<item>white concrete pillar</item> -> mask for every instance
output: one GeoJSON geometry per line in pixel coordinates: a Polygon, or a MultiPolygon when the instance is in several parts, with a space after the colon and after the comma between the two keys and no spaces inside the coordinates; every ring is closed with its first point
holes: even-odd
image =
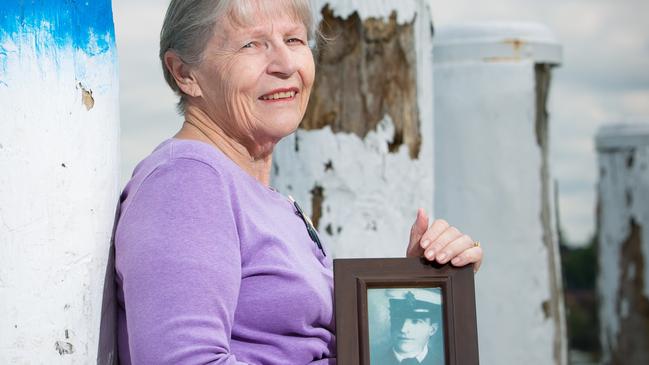
{"type": "Polygon", "coordinates": [[[417,207],[424,207],[429,214],[432,209],[433,175],[432,154],[433,150],[432,67],[432,24],[426,0],[384,1],[318,0],[312,2],[318,21],[325,19],[323,30],[331,41],[319,50],[316,83],[305,119],[297,132],[280,143],[275,149],[272,184],[283,193],[292,195],[312,217],[323,239],[335,257],[375,257],[404,256],[411,225],[415,219],[417,207]]]}
{"type": "Polygon", "coordinates": [[[600,173],[599,177],[598,242],[598,287],[600,311],[600,335],[602,346],[602,364],[645,364],[649,362],[649,124],[621,124],[602,127],[596,137],[600,173]]]}
{"type": "Polygon", "coordinates": [[[566,334],[558,246],[552,206],[552,187],[548,164],[548,124],[546,108],[551,66],[561,62],[561,46],[546,27],[533,24],[482,23],[441,27],[436,29],[434,52],[435,64],[435,213],[484,243],[485,264],[476,278],[476,292],[478,327],[481,362],[485,364],[566,364],[566,334]]]}
{"type": "Polygon", "coordinates": [[[63,0],[23,1],[3,0],[0,5],[0,364],[96,364],[103,288],[118,189],[118,145],[119,137],[117,60],[110,0],[67,1],[63,0]]]}

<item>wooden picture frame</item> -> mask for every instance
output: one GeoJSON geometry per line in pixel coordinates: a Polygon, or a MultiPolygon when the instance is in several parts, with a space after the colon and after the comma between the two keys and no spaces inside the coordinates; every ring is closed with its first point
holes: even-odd
{"type": "MultiPolygon", "coordinates": [[[[382,259],[334,259],[334,276],[337,349],[337,365],[375,365],[383,362],[376,356],[371,360],[370,343],[370,333],[368,319],[368,292],[374,299],[381,290],[390,291],[425,290],[440,293],[441,319],[440,328],[436,335],[443,335],[443,358],[437,362],[447,365],[475,365],[479,364],[475,300],[474,274],[472,265],[457,268],[448,264],[442,265],[418,258],[386,258],[382,259]]],[[[371,304],[373,308],[380,304],[371,304]]]]}

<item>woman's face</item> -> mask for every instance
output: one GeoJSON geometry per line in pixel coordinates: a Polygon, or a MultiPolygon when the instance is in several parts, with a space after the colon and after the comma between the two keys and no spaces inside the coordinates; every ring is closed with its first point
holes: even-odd
{"type": "Polygon", "coordinates": [[[225,19],[216,24],[215,34],[206,46],[203,61],[194,71],[201,93],[198,103],[203,110],[221,127],[228,136],[243,144],[254,157],[270,152],[277,141],[291,133],[296,129],[304,115],[313,83],[315,69],[313,56],[307,42],[307,30],[304,24],[288,15],[272,18],[262,13],[253,15],[254,25],[249,27],[235,25],[225,19]]]}

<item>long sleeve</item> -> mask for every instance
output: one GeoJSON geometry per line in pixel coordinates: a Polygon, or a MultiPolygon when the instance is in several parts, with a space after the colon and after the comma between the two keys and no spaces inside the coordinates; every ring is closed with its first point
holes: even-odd
{"type": "Polygon", "coordinates": [[[130,203],[121,214],[116,237],[116,266],[118,282],[122,289],[130,359],[133,364],[240,364],[230,352],[230,339],[241,283],[241,263],[240,244],[227,186],[213,168],[201,161],[181,158],[173,159],[152,171],[133,194],[130,203]]]}
{"type": "Polygon", "coordinates": [[[262,184],[213,146],[197,141],[171,139],[164,142],[137,166],[131,179],[123,191],[115,237],[118,354],[121,364],[252,364],[256,365],[313,364],[335,364],[332,263],[310,238],[302,220],[296,215],[294,206],[286,197],[262,184]]]}

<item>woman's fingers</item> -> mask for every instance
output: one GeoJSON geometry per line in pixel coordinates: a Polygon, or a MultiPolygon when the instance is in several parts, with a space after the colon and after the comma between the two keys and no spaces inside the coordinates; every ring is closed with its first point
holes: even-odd
{"type": "Polygon", "coordinates": [[[483,256],[483,252],[481,247],[477,246],[468,249],[464,251],[450,261],[455,266],[464,266],[473,263],[474,265],[474,272],[478,271],[481,265],[483,256]]]}
{"type": "Polygon", "coordinates": [[[449,262],[455,266],[464,266],[470,264],[475,264],[474,269],[477,272],[481,265],[483,254],[482,248],[476,245],[471,237],[463,233],[443,219],[435,219],[428,228],[428,218],[423,210],[419,208],[416,219],[410,231],[410,240],[406,254],[410,257],[417,257],[424,256],[431,261],[436,261],[442,264],[449,262]]]}
{"type": "Polygon", "coordinates": [[[444,247],[461,236],[462,234],[458,229],[448,224],[445,220],[439,219],[440,220],[435,220],[422,239],[422,246],[425,250],[425,257],[431,260],[439,260],[439,255],[444,247]]]}
{"type": "Polygon", "coordinates": [[[420,243],[421,247],[425,250],[430,249],[432,244],[441,234],[447,230],[451,226],[445,220],[441,219],[435,219],[428,229],[421,238],[420,243]]]}
{"type": "Polygon", "coordinates": [[[435,257],[436,261],[443,264],[449,261],[455,260],[461,253],[473,247],[474,245],[473,240],[469,236],[461,233],[458,230],[459,236],[453,240],[447,243],[444,247],[439,250],[435,257]]]}

